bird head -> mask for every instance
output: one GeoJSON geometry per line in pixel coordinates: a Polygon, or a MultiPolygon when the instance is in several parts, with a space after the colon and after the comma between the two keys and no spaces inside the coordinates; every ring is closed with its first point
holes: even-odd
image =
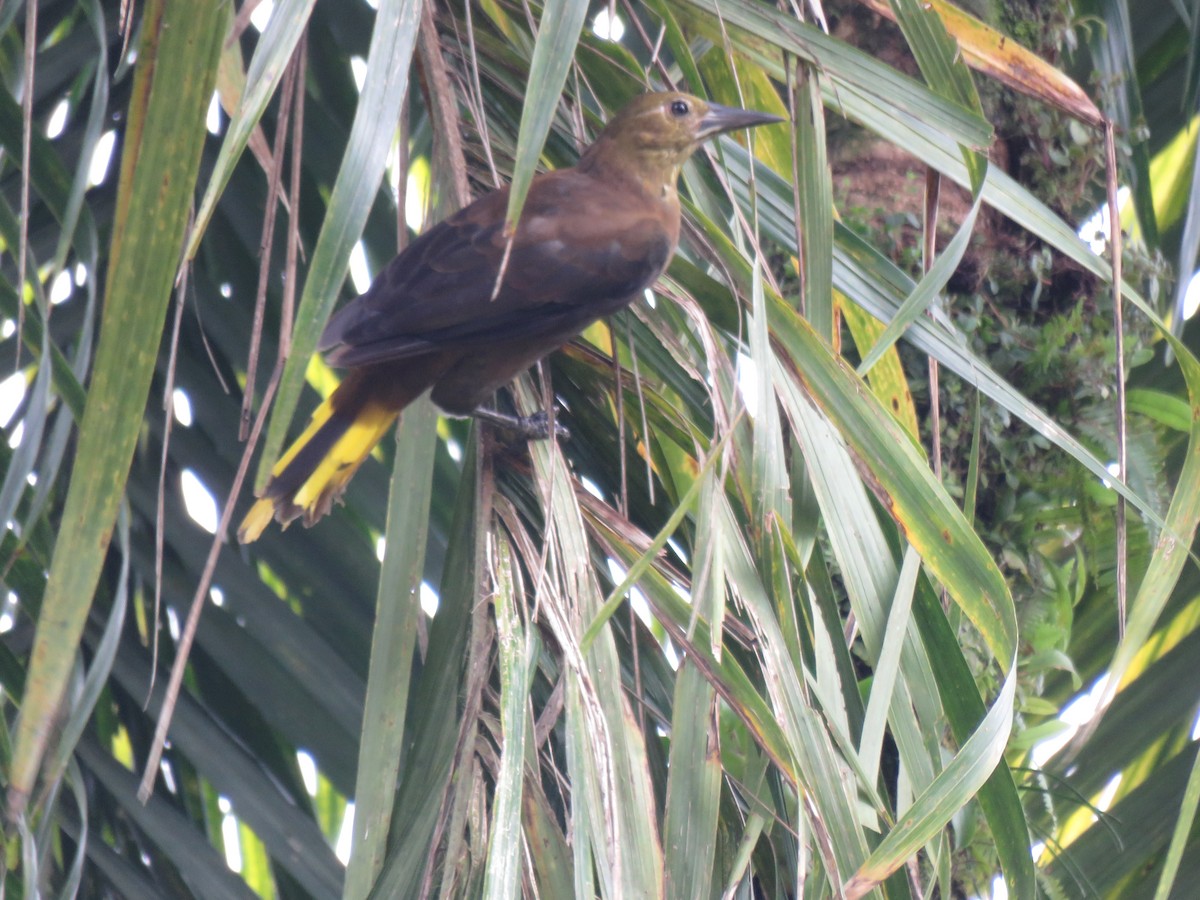
{"type": "Polygon", "coordinates": [[[680,166],[702,142],[722,132],[782,121],[781,117],[761,112],[723,106],[680,92],[660,92],[641,95],[630,102],[612,119],[581,159],[580,168],[615,165],[626,172],[633,172],[647,180],[660,180],[673,188],[680,166]]]}

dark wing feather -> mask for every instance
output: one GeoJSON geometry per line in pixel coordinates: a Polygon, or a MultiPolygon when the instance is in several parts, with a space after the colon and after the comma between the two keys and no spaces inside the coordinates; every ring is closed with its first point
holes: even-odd
{"type": "Polygon", "coordinates": [[[532,185],[513,244],[499,294],[492,298],[505,246],[502,224],[507,204],[507,189],[488,195],[426,232],[389,264],[366,292],[332,316],[320,343],[332,365],[356,366],[418,356],[450,347],[461,347],[568,332],[623,305],[656,280],[674,249],[675,233],[656,207],[631,205],[575,171],[539,176],[532,185]]]}

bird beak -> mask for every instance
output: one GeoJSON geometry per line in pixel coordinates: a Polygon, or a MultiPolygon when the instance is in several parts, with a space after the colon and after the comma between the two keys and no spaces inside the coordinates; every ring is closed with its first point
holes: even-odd
{"type": "Polygon", "coordinates": [[[708,110],[700,120],[697,139],[703,140],[720,133],[741,128],[747,128],[785,121],[781,117],[766,113],[709,103],[708,110]]]}

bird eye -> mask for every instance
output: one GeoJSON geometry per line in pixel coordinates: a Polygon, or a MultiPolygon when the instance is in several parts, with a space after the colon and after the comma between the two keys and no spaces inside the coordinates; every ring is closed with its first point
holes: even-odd
{"type": "Polygon", "coordinates": [[[687,115],[690,111],[690,106],[685,100],[676,100],[671,103],[670,110],[673,116],[681,118],[687,115]]]}

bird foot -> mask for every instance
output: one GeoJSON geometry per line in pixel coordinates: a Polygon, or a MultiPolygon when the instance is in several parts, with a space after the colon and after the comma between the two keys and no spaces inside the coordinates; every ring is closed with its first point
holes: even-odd
{"type": "Polygon", "coordinates": [[[531,416],[515,416],[484,408],[480,408],[471,413],[473,417],[514,433],[525,440],[545,440],[553,437],[563,440],[570,439],[570,433],[566,426],[555,419],[551,428],[551,418],[547,411],[541,411],[531,416]]]}

